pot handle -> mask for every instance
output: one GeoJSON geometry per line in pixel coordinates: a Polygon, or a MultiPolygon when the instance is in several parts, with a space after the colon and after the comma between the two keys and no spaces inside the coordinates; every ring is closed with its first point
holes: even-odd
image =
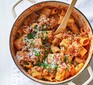
{"type": "Polygon", "coordinates": [[[35,3],[35,1],[33,0],[17,0],[16,3],[15,1],[11,7],[11,11],[13,15],[14,19],[15,18],[20,14],[26,9],[35,3]],[[20,5],[21,5],[21,6],[20,7],[20,5]],[[17,7],[17,8],[16,9],[16,7],[17,7]]]}
{"type": "MultiPolygon", "coordinates": [[[[91,66],[89,65],[87,68],[88,72],[90,76],[88,80],[81,85],[88,85],[93,79],[93,71],[91,66]]],[[[71,81],[66,84],[70,85],[77,85],[71,81]]]]}

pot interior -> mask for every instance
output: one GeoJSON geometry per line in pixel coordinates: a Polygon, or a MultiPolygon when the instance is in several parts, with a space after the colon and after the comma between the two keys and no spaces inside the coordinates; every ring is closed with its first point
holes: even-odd
{"type": "MultiPolygon", "coordinates": [[[[14,42],[17,29],[21,26],[23,22],[26,18],[30,14],[35,11],[42,9],[44,7],[54,7],[61,8],[65,10],[67,10],[68,6],[67,4],[61,2],[57,2],[53,1],[51,2],[47,1],[49,2],[42,2],[34,5],[30,7],[26,10],[18,17],[14,23],[14,25],[13,25],[10,37],[10,48],[12,55],[13,58],[16,64],[22,72],[30,78],[34,80],[42,83],[51,84],[55,84],[68,82],[70,80],[74,78],[82,72],[85,68],[89,62],[91,58],[92,52],[92,45],[91,45],[89,54],[88,59],[87,59],[85,64],[83,68],[80,70],[82,71],[80,71],[74,76],[70,78],[60,82],[52,82],[39,80],[30,76],[22,69],[20,65],[19,66],[15,56],[15,52],[16,52],[13,42],[14,42]]],[[[73,16],[77,23],[80,28],[83,27],[89,32],[89,35],[92,34],[91,28],[88,22],[84,16],[83,16],[81,12],[80,12],[76,9],[74,8],[72,12],[72,16],[73,16]]]]}

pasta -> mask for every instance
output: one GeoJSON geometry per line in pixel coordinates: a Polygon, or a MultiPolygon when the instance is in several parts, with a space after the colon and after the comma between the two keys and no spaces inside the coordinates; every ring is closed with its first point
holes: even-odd
{"type": "Polygon", "coordinates": [[[83,27],[78,26],[76,21],[72,16],[72,14],[70,17],[67,24],[66,30],[65,32],[61,32],[55,36],[54,33],[63,19],[65,15],[66,11],[64,9],[45,7],[31,14],[25,19],[23,23],[18,29],[15,37],[14,44],[16,52],[16,58],[19,64],[27,74],[33,77],[41,80],[46,81],[56,82],[65,80],[73,76],[79,72],[81,70],[85,63],[88,56],[90,42],[91,40],[86,30],[85,31],[83,27]],[[19,34],[19,36],[16,35],[19,34]]]}
{"type": "Polygon", "coordinates": [[[64,39],[63,39],[60,44],[60,46],[63,46],[68,47],[69,43],[70,45],[70,40],[64,39]]]}
{"type": "Polygon", "coordinates": [[[77,24],[68,24],[68,27],[76,34],[80,33],[79,32],[79,28],[75,25],[77,24]]]}
{"type": "Polygon", "coordinates": [[[37,68],[39,67],[35,67],[31,69],[31,75],[36,78],[41,79],[42,79],[42,75],[41,71],[38,71],[37,68]]]}
{"type": "Polygon", "coordinates": [[[18,36],[22,36],[23,32],[24,26],[22,26],[17,30],[18,36]]]}
{"type": "Polygon", "coordinates": [[[29,62],[24,62],[23,65],[23,67],[30,69],[32,66],[33,65],[29,62]]]}
{"type": "Polygon", "coordinates": [[[86,38],[80,38],[80,44],[83,46],[85,46],[89,44],[89,38],[85,37],[86,38]]]}
{"type": "Polygon", "coordinates": [[[66,12],[65,10],[62,10],[60,14],[57,15],[61,16],[65,16],[66,12]]]}
{"type": "Polygon", "coordinates": [[[62,33],[58,33],[60,34],[55,35],[55,38],[59,38],[57,39],[62,40],[62,33]]]}
{"type": "MultiPolygon", "coordinates": [[[[69,24],[73,24],[74,23],[74,19],[69,18],[67,26],[69,26],[69,24]]],[[[60,16],[58,23],[59,25],[61,23],[64,17],[62,16],[60,16]]]]}
{"type": "Polygon", "coordinates": [[[59,71],[57,71],[55,79],[59,81],[62,80],[60,81],[64,80],[65,76],[65,70],[59,69],[57,70],[59,71]]]}
{"type": "Polygon", "coordinates": [[[52,10],[48,8],[44,8],[43,10],[42,8],[41,14],[48,16],[50,15],[51,11],[52,10]]]}
{"type": "Polygon", "coordinates": [[[30,22],[31,23],[38,18],[38,15],[37,14],[33,12],[32,14],[28,16],[24,22],[25,27],[26,26],[30,26],[30,22]]]}
{"type": "Polygon", "coordinates": [[[18,50],[22,49],[25,45],[24,35],[22,35],[22,36],[17,39],[16,39],[14,43],[16,47],[18,50]]]}
{"type": "Polygon", "coordinates": [[[51,49],[53,53],[61,52],[60,51],[60,50],[57,46],[53,46],[52,44],[51,49]]]}
{"type": "Polygon", "coordinates": [[[57,38],[56,38],[51,42],[55,45],[58,45],[60,42],[61,41],[57,38]]]}
{"type": "Polygon", "coordinates": [[[79,72],[84,65],[85,64],[81,63],[75,67],[76,72],[79,72]]]}
{"type": "Polygon", "coordinates": [[[83,47],[81,45],[78,51],[80,55],[80,56],[84,56],[87,52],[87,50],[83,47]]]}
{"type": "Polygon", "coordinates": [[[56,8],[51,10],[51,15],[57,14],[57,12],[58,12],[56,8]]]}
{"type": "Polygon", "coordinates": [[[84,36],[85,36],[87,32],[83,26],[82,28],[80,28],[81,35],[84,36]]]}

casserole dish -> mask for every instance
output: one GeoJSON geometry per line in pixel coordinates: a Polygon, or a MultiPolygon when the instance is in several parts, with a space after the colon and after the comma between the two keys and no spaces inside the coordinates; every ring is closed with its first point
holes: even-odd
{"type": "MultiPolygon", "coordinates": [[[[69,81],[70,81],[80,74],[82,71],[83,73],[83,71],[88,65],[91,59],[92,55],[92,46],[93,48],[92,44],[92,40],[91,40],[89,53],[88,56],[88,57],[83,67],[77,74],[72,77],[62,81],[52,82],[40,80],[32,77],[27,74],[22,68],[19,64],[15,56],[16,55],[15,51],[16,52],[14,45],[14,43],[13,43],[15,39],[16,32],[20,26],[21,26],[23,22],[26,18],[28,16],[32,13],[32,12],[37,11],[47,6],[49,6],[59,8],[64,8],[66,11],[68,7],[68,4],[62,2],[52,1],[47,1],[45,2],[41,2],[34,5],[33,5],[25,10],[21,15],[17,17],[12,28],[12,30],[10,36],[10,48],[12,56],[16,64],[23,73],[30,78],[38,82],[46,84],[58,84],[62,83],[60,84],[67,83],[69,81]]],[[[85,29],[86,27],[89,31],[89,37],[92,38],[92,28],[89,23],[87,19],[85,17],[78,9],[74,8],[72,14],[76,21],[78,22],[79,26],[82,26],[80,27],[84,26],[85,29]]]]}

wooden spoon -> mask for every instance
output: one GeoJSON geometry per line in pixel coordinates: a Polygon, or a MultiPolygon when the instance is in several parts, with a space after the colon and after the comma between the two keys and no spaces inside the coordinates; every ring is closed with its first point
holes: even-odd
{"type": "Polygon", "coordinates": [[[57,33],[64,32],[66,29],[67,23],[70,16],[73,8],[77,0],[72,0],[71,4],[70,4],[68,9],[61,23],[57,29],[54,34],[59,34],[57,33]]]}

